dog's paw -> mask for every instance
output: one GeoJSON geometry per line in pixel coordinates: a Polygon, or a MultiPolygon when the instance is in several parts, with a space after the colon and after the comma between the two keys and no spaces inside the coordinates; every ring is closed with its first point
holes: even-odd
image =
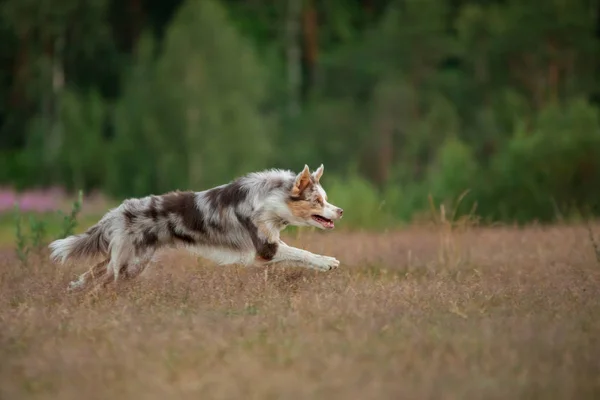
{"type": "Polygon", "coordinates": [[[67,291],[70,292],[81,290],[85,284],[85,280],[81,278],[80,279],[72,281],[68,284],[67,291]]]}
{"type": "Polygon", "coordinates": [[[336,269],[340,264],[339,260],[333,257],[325,256],[319,256],[315,263],[316,270],[317,269],[321,271],[328,271],[332,269],[336,269]]]}

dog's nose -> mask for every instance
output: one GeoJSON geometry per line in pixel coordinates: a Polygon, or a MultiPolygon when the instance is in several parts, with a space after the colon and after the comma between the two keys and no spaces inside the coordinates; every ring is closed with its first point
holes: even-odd
{"type": "Polygon", "coordinates": [[[339,208],[337,210],[339,216],[341,217],[343,214],[343,209],[339,208]]]}

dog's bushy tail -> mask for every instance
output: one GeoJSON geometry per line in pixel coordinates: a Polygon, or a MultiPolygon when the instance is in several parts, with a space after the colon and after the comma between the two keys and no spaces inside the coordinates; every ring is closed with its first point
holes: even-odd
{"type": "Polygon", "coordinates": [[[67,259],[74,258],[78,258],[91,257],[98,254],[106,254],[108,251],[109,242],[104,232],[103,226],[98,224],[93,226],[84,233],[67,237],[53,241],[49,246],[51,253],[50,258],[52,262],[64,263],[67,259]]]}

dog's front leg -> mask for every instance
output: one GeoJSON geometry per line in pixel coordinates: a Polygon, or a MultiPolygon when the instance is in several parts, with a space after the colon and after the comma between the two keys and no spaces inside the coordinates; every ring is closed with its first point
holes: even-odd
{"type": "Polygon", "coordinates": [[[267,263],[279,263],[283,262],[298,263],[305,267],[325,271],[337,268],[340,263],[336,258],[332,257],[315,254],[308,251],[289,246],[283,242],[279,241],[275,254],[267,263]]]}

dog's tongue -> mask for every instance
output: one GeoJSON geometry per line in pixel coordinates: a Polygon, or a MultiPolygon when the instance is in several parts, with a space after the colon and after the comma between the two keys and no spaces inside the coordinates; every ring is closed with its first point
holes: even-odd
{"type": "Polygon", "coordinates": [[[327,229],[331,229],[334,228],[334,222],[323,217],[319,216],[313,216],[313,219],[320,223],[323,227],[327,229]]]}

